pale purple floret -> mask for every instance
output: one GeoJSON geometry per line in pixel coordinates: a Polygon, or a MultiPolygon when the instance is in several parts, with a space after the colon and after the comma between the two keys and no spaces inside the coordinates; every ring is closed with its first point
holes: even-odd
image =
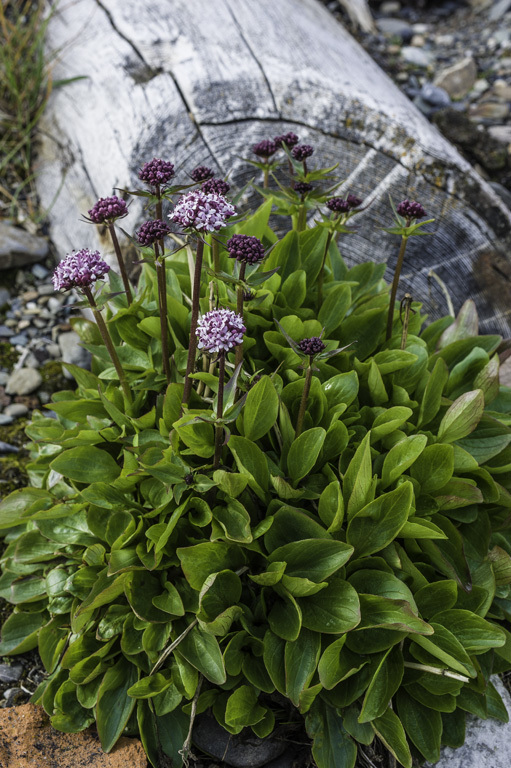
{"type": "Polygon", "coordinates": [[[195,190],[184,195],[180,198],[169,218],[186,229],[210,232],[217,231],[226,226],[228,218],[236,213],[236,208],[221,195],[213,193],[208,194],[200,190],[195,190]]]}
{"type": "Polygon", "coordinates": [[[174,166],[171,162],[158,158],[154,158],[150,161],[145,163],[139,172],[139,179],[154,187],[159,187],[168,184],[174,175],[174,166]]]}
{"type": "Polygon", "coordinates": [[[52,279],[55,290],[68,290],[75,287],[88,288],[97,280],[103,277],[110,269],[109,265],[102,259],[98,251],[91,251],[88,249],[84,249],[69,254],[59,263],[54,272],[52,279]]]}
{"type": "Polygon", "coordinates": [[[418,219],[423,218],[427,215],[425,210],[421,204],[415,201],[409,201],[408,199],[404,199],[397,207],[397,211],[398,215],[402,216],[407,219],[418,219]]]}
{"type": "Polygon", "coordinates": [[[230,309],[221,309],[208,312],[199,319],[196,333],[198,340],[198,348],[203,350],[210,355],[221,353],[225,353],[243,342],[243,335],[246,330],[242,317],[230,309]]]}
{"type": "Polygon", "coordinates": [[[322,341],[320,337],[313,337],[306,339],[304,339],[298,343],[298,349],[304,354],[309,356],[313,356],[321,352],[325,349],[325,345],[322,341]]]}
{"type": "Polygon", "coordinates": [[[128,212],[127,203],[116,195],[104,198],[100,198],[88,212],[92,222],[96,224],[100,224],[106,221],[113,221],[116,219],[126,216],[128,212]]]}

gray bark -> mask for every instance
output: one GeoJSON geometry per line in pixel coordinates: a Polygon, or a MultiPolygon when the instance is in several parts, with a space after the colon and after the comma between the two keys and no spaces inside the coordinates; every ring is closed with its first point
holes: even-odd
{"type": "MultiPolygon", "coordinates": [[[[98,197],[111,194],[115,187],[134,188],[141,164],[155,156],[174,161],[182,181],[196,164],[212,165],[221,175],[228,174],[240,186],[253,176],[253,169],[237,157],[248,156],[253,142],[293,129],[303,142],[314,143],[316,164],[340,163],[338,175],[346,181],[340,192],[353,192],[371,204],[358,218],[358,233],[342,240],[343,253],[350,264],[369,259],[395,264],[398,238],[382,233],[381,228],[392,224],[388,193],[397,202],[406,197],[420,201],[435,220],[435,237],[415,238],[407,250],[402,289],[423,301],[433,317],[446,312],[446,301],[436,282],[427,278],[431,268],[445,281],[457,310],[468,296],[474,298],[480,313],[482,331],[511,332],[511,266],[507,254],[511,241],[511,213],[498,196],[409,101],[351,37],[316,0],[75,0],[63,4],[49,24],[49,48],[61,50],[54,78],[85,77],[54,91],[43,124],[38,186],[43,205],[50,209],[51,234],[62,255],[73,248],[94,247],[109,251],[107,235],[79,220],[98,197]]],[[[142,215],[140,200],[135,198],[126,228],[132,231],[142,215]]]]}

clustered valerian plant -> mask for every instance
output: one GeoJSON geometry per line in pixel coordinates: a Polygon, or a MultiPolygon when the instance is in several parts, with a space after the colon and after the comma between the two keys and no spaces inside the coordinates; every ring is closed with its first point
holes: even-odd
{"type": "MultiPolygon", "coordinates": [[[[82,292],[97,321],[75,318],[74,327],[93,356],[91,372],[67,364],[78,388],[56,394],[49,407],[55,417],[36,412],[26,432],[31,441],[30,487],[14,492],[0,504],[0,525],[5,535],[0,594],[15,606],[3,627],[0,652],[8,656],[38,647],[47,675],[32,698],[47,710],[56,729],[79,731],[96,721],[103,748],[110,751],[122,732],[139,733],[151,764],[157,766],[162,752],[178,765],[189,760],[195,719],[208,710],[231,735],[249,727],[259,737],[270,737],[276,725],[305,722],[318,768],[354,768],[358,748],[379,738],[401,765],[411,768],[413,759],[437,761],[441,744],[457,746],[463,742],[466,713],[508,718],[490,675],[511,668],[511,526],[511,389],[499,386],[499,336],[471,334],[478,321],[473,302],[466,302],[456,319],[449,316],[427,325],[419,303],[399,295],[399,275],[408,238],[420,232],[426,214],[419,202],[404,200],[395,209],[395,225],[386,231],[402,237],[390,300],[382,264],[366,263],[347,269],[336,244],[364,203],[352,193],[341,197],[332,170],[307,167],[312,148],[291,132],[256,144],[267,185],[258,189],[265,201],[253,214],[238,215],[224,182],[204,165],[191,170],[186,184],[174,186],[174,164],[155,158],[140,171],[148,213],[132,241],[141,249],[139,284],[130,287],[120,254],[119,277],[96,252],[82,250],[67,256],[55,270],[54,288],[82,292]],[[270,212],[289,217],[291,228],[280,240],[269,225],[270,212]],[[401,297],[406,303],[405,320],[397,309],[401,297]]],[[[89,212],[91,221],[109,226],[128,211],[120,198],[103,198],[89,212]]]]}

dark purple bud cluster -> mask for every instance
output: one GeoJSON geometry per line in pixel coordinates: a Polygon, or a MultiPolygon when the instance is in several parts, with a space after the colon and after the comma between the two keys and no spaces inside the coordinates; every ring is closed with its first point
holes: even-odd
{"type": "Polygon", "coordinates": [[[296,182],[294,186],[294,190],[299,194],[305,195],[303,194],[305,194],[313,189],[313,185],[307,182],[302,182],[298,181],[300,182],[296,182]]]}
{"type": "Polygon", "coordinates": [[[91,251],[88,249],[84,249],[69,254],[57,265],[52,278],[55,290],[68,290],[74,287],[88,288],[97,280],[103,277],[110,269],[109,265],[102,259],[98,251],[91,251]]]}
{"type": "Polygon", "coordinates": [[[250,301],[255,298],[256,295],[254,291],[248,290],[247,291],[243,291],[243,300],[246,302],[250,301]]]}
{"type": "Polygon", "coordinates": [[[346,199],[351,209],[355,209],[361,206],[363,202],[363,200],[354,195],[350,194],[349,193],[346,199]]]}
{"type": "Polygon", "coordinates": [[[326,205],[327,208],[336,213],[345,213],[349,211],[351,207],[348,201],[339,197],[335,197],[327,200],[326,205]]]}
{"type": "Polygon", "coordinates": [[[276,153],[278,147],[274,141],[269,139],[265,139],[252,146],[253,153],[261,157],[269,157],[276,153]]]}
{"type": "Polygon", "coordinates": [[[128,213],[128,208],[126,202],[122,199],[116,196],[112,196],[104,198],[100,198],[88,212],[92,222],[99,224],[117,219],[126,216],[128,213]]]}
{"type": "Polygon", "coordinates": [[[219,309],[217,310],[212,310],[203,315],[199,320],[196,333],[198,340],[198,348],[203,350],[207,353],[211,354],[228,352],[234,347],[243,342],[243,335],[246,330],[242,317],[230,309],[219,309]]]}
{"type": "Polygon", "coordinates": [[[136,233],[136,237],[139,244],[144,246],[148,246],[165,237],[171,230],[168,224],[159,219],[149,220],[144,222],[136,233]]]}
{"type": "Polygon", "coordinates": [[[298,343],[298,347],[299,351],[308,356],[313,356],[323,351],[326,345],[323,342],[320,337],[310,337],[312,338],[304,339],[298,343]]]}
{"type": "Polygon", "coordinates": [[[153,158],[151,161],[144,164],[139,172],[139,179],[151,186],[156,187],[160,187],[166,185],[171,180],[174,175],[174,165],[170,162],[157,158],[153,158]]]}
{"type": "Polygon", "coordinates": [[[241,234],[235,234],[227,242],[227,248],[230,258],[234,258],[238,261],[253,264],[260,262],[264,259],[265,253],[264,247],[262,243],[257,237],[241,234]]]}
{"type": "Polygon", "coordinates": [[[224,196],[228,193],[230,189],[230,185],[225,180],[218,178],[210,178],[203,183],[202,187],[202,191],[208,194],[212,194],[211,193],[224,196]]]}
{"type": "Polygon", "coordinates": [[[190,177],[194,182],[201,183],[207,180],[212,178],[214,176],[214,172],[211,168],[204,166],[198,166],[191,172],[190,177]]]}
{"type": "Polygon", "coordinates": [[[427,215],[425,210],[420,203],[406,199],[397,205],[397,214],[409,220],[423,218],[427,215]]]}
{"type": "Polygon", "coordinates": [[[294,132],[288,132],[288,133],[274,137],[274,142],[277,148],[281,148],[285,145],[289,148],[291,148],[298,144],[299,138],[294,132]]]}
{"type": "Polygon", "coordinates": [[[314,148],[310,145],[304,144],[295,146],[292,150],[292,154],[295,160],[300,161],[304,161],[308,158],[314,153],[314,148]]]}

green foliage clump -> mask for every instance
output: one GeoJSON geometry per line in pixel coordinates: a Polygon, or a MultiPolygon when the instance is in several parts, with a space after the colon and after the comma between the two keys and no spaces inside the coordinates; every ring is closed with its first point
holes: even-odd
{"type": "Polygon", "coordinates": [[[0,594],[16,607],[3,627],[0,652],[9,656],[37,647],[48,674],[34,695],[59,730],[80,731],[96,721],[103,749],[109,751],[126,728],[138,730],[151,763],[156,766],[160,749],[178,764],[187,756],[191,712],[210,711],[231,735],[248,727],[261,738],[271,734],[281,715],[283,695],[303,715],[319,768],[353,768],[359,745],[380,739],[403,767],[411,768],[413,756],[435,762],[441,746],[463,744],[466,713],[508,719],[490,675],[511,669],[511,634],[504,626],[511,616],[511,389],[499,386],[499,335],[474,335],[475,307],[468,301],[457,318],[447,317],[427,325],[419,302],[412,303],[405,332],[396,306],[389,340],[384,332],[390,299],[382,265],[369,262],[348,269],[325,223],[299,231],[300,203],[293,210],[295,228],[280,239],[267,224],[274,201],[285,211],[293,190],[272,197],[265,189],[266,200],[252,216],[228,226],[215,249],[206,244],[200,312],[207,312],[214,293],[222,306],[236,308],[237,273],[223,243],[234,233],[257,235],[269,249],[263,282],[248,268],[242,367],[236,366],[234,350],[225,357],[227,382],[220,414],[217,399],[222,383],[210,358],[190,376],[195,384],[187,407],[182,405],[190,316],[189,252],[181,246],[165,258],[171,381],[163,373],[156,268],[147,251],[134,301],[128,306],[119,277],[112,273],[102,312],[134,400],[128,404],[96,325],[83,318],[73,323],[93,357],[91,373],[68,364],[78,389],[56,392],[50,405],[56,419],[36,412],[26,431],[31,443],[30,486],[12,493],[0,505],[0,525],[5,537],[0,594]],[[290,341],[321,337],[326,351],[309,360],[290,341]],[[324,268],[323,302],[317,307],[318,277],[324,268]],[[220,429],[224,438],[217,463],[215,435],[220,429]]]}

